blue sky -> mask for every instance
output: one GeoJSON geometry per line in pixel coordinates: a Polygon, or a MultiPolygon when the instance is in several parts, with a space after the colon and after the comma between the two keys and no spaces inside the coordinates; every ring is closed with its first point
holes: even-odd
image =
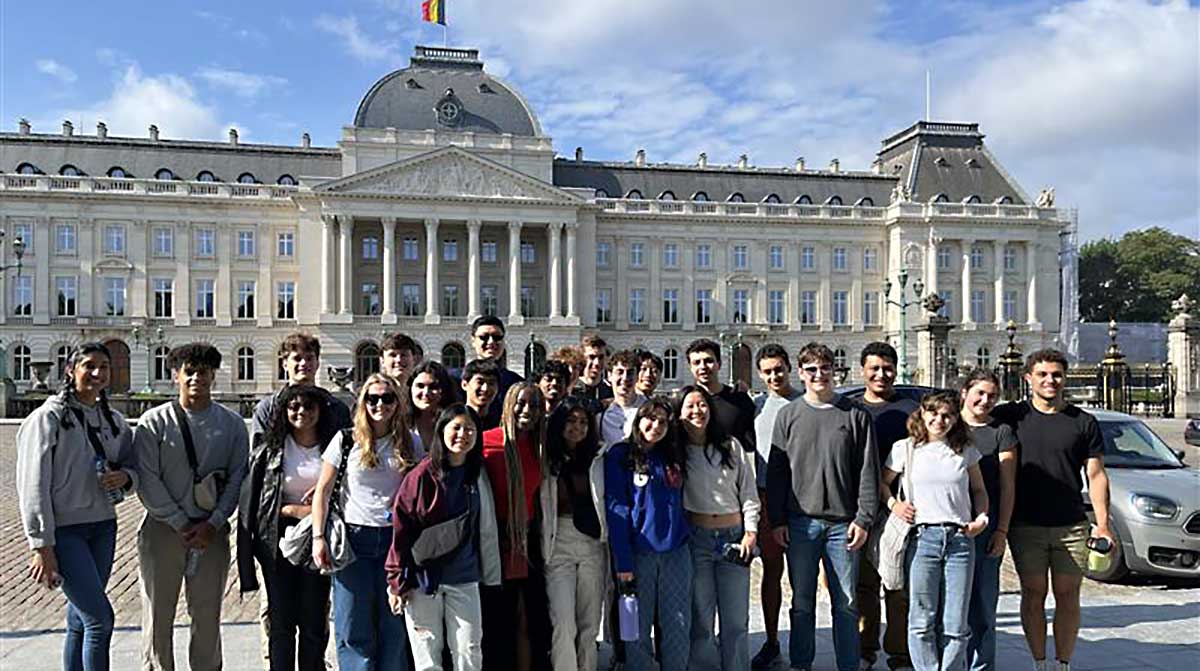
{"type": "MultiPolygon", "coordinates": [[[[918,0],[911,2],[757,0],[753,13],[731,0],[576,0],[448,0],[449,43],[480,48],[488,70],[516,85],[530,101],[561,155],[583,145],[587,157],[626,160],[644,146],[651,161],[692,162],[701,150],[714,162],[732,163],[744,152],[756,166],[783,166],[804,155],[812,167],[838,157],[845,168],[867,169],[882,138],[925,116],[925,71],[933,72],[932,119],[979,122],[992,150],[1028,193],[1053,184],[1061,207],[1078,207],[1083,238],[1088,239],[1158,224],[1200,238],[1200,11],[1187,1],[1094,0],[985,3],[962,0],[918,0]]],[[[305,130],[321,145],[334,145],[362,96],[378,78],[407,63],[414,44],[441,44],[441,28],[419,23],[419,0],[365,0],[336,3],[146,3],[0,4],[0,124],[11,130],[23,116],[40,132],[55,132],[66,117],[87,134],[103,119],[114,134],[143,136],[151,122],[168,138],[221,139],[235,125],[245,142],[297,143],[305,130]]]]}

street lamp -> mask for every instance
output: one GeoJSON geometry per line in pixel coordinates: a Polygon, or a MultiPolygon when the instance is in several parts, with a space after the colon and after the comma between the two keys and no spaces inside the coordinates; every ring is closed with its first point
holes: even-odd
{"type": "Polygon", "coordinates": [[[154,364],[154,350],[159,346],[165,344],[166,340],[162,326],[157,326],[152,334],[145,331],[140,327],[135,325],[132,329],[132,336],[134,340],[135,348],[144,348],[147,353],[148,364],[145,384],[140,393],[147,394],[153,394],[152,379],[154,364]]]}
{"type": "Polygon", "coordinates": [[[915,298],[911,301],[907,297],[907,286],[909,277],[907,268],[901,268],[897,277],[899,288],[898,300],[891,300],[890,293],[893,285],[890,279],[885,279],[882,286],[886,305],[894,305],[900,309],[900,340],[899,373],[900,381],[907,384],[911,382],[907,359],[907,308],[921,303],[921,297],[924,291],[924,284],[920,277],[916,279],[912,287],[915,298]]]}
{"type": "MultiPolygon", "coordinates": [[[[18,278],[21,274],[22,266],[22,259],[26,248],[26,244],[22,238],[18,237],[12,241],[12,249],[16,259],[16,264],[6,264],[0,265],[0,272],[15,268],[17,271],[18,278]]],[[[5,231],[0,229],[0,242],[5,235],[5,231]]]]}

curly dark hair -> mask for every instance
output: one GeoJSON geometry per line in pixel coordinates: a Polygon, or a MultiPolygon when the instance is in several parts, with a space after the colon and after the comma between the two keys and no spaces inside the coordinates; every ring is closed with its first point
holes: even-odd
{"type": "Polygon", "coordinates": [[[283,449],[286,439],[293,432],[287,417],[287,409],[292,401],[299,399],[308,407],[313,407],[317,409],[319,425],[324,397],[321,391],[314,386],[293,384],[284,388],[276,400],[269,428],[263,439],[263,446],[268,449],[277,450],[283,449]]]}
{"type": "Polygon", "coordinates": [[[202,342],[193,342],[172,348],[167,357],[167,364],[169,369],[175,371],[179,370],[186,365],[198,368],[207,368],[214,371],[220,368],[222,356],[219,350],[211,344],[202,342]]]}

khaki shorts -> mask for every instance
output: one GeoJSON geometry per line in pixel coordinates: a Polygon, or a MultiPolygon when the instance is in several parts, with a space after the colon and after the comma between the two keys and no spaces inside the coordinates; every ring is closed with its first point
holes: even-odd
{"type": "Polygon", "coordinates": [[[1048,569],[1055,575],[1083,575],[1087,564],[1088,550],[1086,543],[1090,530],[1089,523],[1085,521],[1074,525],[1049,527],[1023,525],[1011,527],[1008,537],[1009,546],[1018,575],[1045,575],[1048,569]]]}

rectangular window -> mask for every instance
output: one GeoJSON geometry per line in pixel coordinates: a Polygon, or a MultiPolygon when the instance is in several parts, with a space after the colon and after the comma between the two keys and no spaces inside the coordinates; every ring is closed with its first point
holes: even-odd
{"type": "Polygon", "coordinates": [[[245,258],[255,257],[256,252],[256,237],[254,231],[237,231],[237,256],[245,258]]]}
{"type": "Polygon", "coordinates": [[[535,289],[530,286],[521,286],[521,304],[522,314],[526,316],[533,316],[538,314],[537,300],[535,289]]]}
{"type": "Polygon", "coordinates": [[[664,324],[679,324],[678,310],[679,304],[679,290],[672,288],[663,290],[663,307],[662,320],[664,324]]]}
{"type": "Polygon", "coordinates": [[[520,255],[522,264],[532,264],[536,263],[536,254],[535,245],[531,242],[522,242],[520,245],[520,255]]]}
{"type": "Polygon", "coordinates": [[[847,250],[843,247],[838,247],[833,249],[832,256],[832,269],[838,271],[845,271],[847,268],[847,250]]]}
{"type": "Polygon", "coordinates": [[[630,266],[636,268],[642,267],[644,263],[644,247],[643,243],[632,243],[630,246],[630,266]]]}
{"type": "Polygon", "coordinates": [[[489,315],[494,316],[498,315],[498,286],[494,285],[486,285],[481,287],[481,310],[483,315],[489,315]]]}
{"type": "Polygon", "coordinates": [[[596,263],[597,267],[607,267],[610,263],[610,256],[611,248],[609,242],[596,242],[596,263]]]}
{"type": "Polygon", "coordinates": [[[55,252],[61,254],[73,254],[76,250],[76,229],[74,224],[66,223],[60,223],[56,225],[55,246],[55,252]]]}
{"type": "Polygon", "coordinates": [[[663,246],[662,257],[662,263],[664,268],[674,268],[678,266],[678,245],[674,243],[668,243],[663,246]]]}
{"type": "Polygon", "coordinates": [[[598,289],[596,292],[596,319],[597,323],[606,324],[612,322],[612,294],[611,289],[598,289]]]}
{"type": "Polygon", "coordinates": [[[733,249],[733,268],[736,270],[744,270],[748,268],[748,247],[745,245],[735,245],[733,249]]]}
{"type": "Polygon", "coordinates": [[[402,256],[404,261],[418,261],[420,257],[419,254],[418,238],[410,237],[403,238],[402,247],[402,256]]]}
{"type": "Polygon", "coordinates": [[[442,293],[443,301],[442,310],[442,314],[446,316],[458,316],[459,302],[459,287],[456,285],[444,285],[442,293]]]}
{"type": "Polygon", "coordinates": [[[769,268],[772,270],[783,270],[785,267],[783,246],[779,245],[772,245],[769,249],[769,268]]]}
{"type": "Polygon", "coordinates": [[[447,240],[443,240],[443,247],[442,260],[445,262],[456,262],[458,259],[458,247],[457,240],[449,239],[447,240]]]}
{"type": "Polygon", "coordinates": [[[292,232],[280,232],[277,236],[277,256],[280,258],[293,258],[295,255],[295,234],[292,232]]]}
{"type": "Polygon", "coordinates": [[[201,319],[212,319],[215,315],[215,291],[214,287],[215,283],[213,279],[201,279],[195,281],[195,317],[201,319]]]}
{"type": "Polygon", "coordinates": [[[379,239],[373,236],[362,237],[362,259],[366,261],[375,261],[380,258],[379,239]]]}
{"type": "Polygon", "coordinates": [[[195,250],[194,255],[197,257],[213,257],[215,254],[215,230],[210,228],[196,229],[195,236],[195,250]]]}
{"type": "Polygon", "coordinates": [[[411,317],[420,316],[421,302],[421,287],[417,284],[403,284],[401,287],[401,315],[411,317]]]}
{"type": "Polygon", "coordinates": [[[844,291],[834,291],[832,294],[832,323],[836,325],[844,325],[848,323],[847,317],[848,307],[848,292],[844,291]]]}
{"type": "Polygon", "coordinates": [[[152,247],[153,255],[159,257],[169,257],[173,256],[173,232],[170,228],[162,227],[156,227],[153,231],[152,237],[153,239],[152,247]]]}
{"type": "Polygon", "coordinates": [[[645,289],[641,288],[635,288],[629,290],[629,322],[633,324],[642,324],[645,320],[645,289]]]}
{"type": "Polygon", "coordinates": [[[238,348],[236,355],[237,373],[237,381],[242,382],[246,382],[253,381],[255,376],[255,362],[253,349],[246,347],[238,348]]]}
{"type": "Polygon", "coordinates": [[[381,314],[382,306],[379,284],[376,282],[362,282],[360,291],[362,310],[362,314],[371,315],[377,315],[381,314]]]}
{"type": "Polygon", "coordinates": [[[33,277],[30,275],[21,275],[12,278],[12,283],[13,291],[12,295],[13,305],[13,315],[18,316],[32,316],[33,288],[33,277]]]}
{"type": "Polygon", "coordinates": [[[32,254],[34,251],[34,240],[32,223],[16,223],[13,228],[13,240],[20,239],[25,243],[25,254],[32,254]]]}
{"type": "Polygon", "coordinates": [[[948,247],[938,246],[936,254],[936,265],[938,270],[948,270],[950,267],[950,251],[948,247]]]}
{"type": "Polygon", "coordinates": [[[282,281],[277,283],[277,304],[276,317],[279,319],[296,319],[295,300],[295,283],[291,281],[282,281]]]}
{"type": "Polygon", "coordinates": [[[972,270],[981,269],[983,265],[983,251],[981,247],[977,246],[974,246],[970,249],[969,258],[970,267],[972,270]]]}
{"type": "Polygon", "coordinates": [[[815,249],[812,247],[803,247],[801,250],[801,268],[805,270],[813,270],[816,268],[815,255],[815,249]]]}
{"type": "Polygon", "coordinates": [[[817,324],[816,303],[816,291],[801,291],[801,323],[807,325],[817,324]]]}
{"type": "Polygon", "coordinates": [[[237,296],[237,318],[242,319],[252,319],[256,317],[256,282],[249,280],[238,281],[237,296]]]}
{"type": "Polygon", "coordinates": [[[867,291],[863,293],[863,325],[878,325],[878,312],[879,292],[867,291]]]}
{"type": "Polygon", "coordinates": [[[697,269],[708,269],[712,267],[711,252],[711,245],[707,244],[701,244],[696,246],[695,255],[695,264],[697,269]]]}
{"type": "Polygon", "coordinates": [[[1003,257],[1003,266],[1005,271],[1015,271],[1017,267],[1017,251],[1013,246],[1007,245],[1004,250],[1003,257]]]}
{"type": "Polygon", "coordinates": [[[170,318],[174,316],[173,295],[173,280],[166,278],[157,278],[153,280],[154,314],[154,318],[170,318]]]}
{"type": "Polygon", "coordinates": [[[1017,317],[1017,308],[1018,292],[1015,290],[1006,290],[1003,299],[1003,318],[1006,322],[1010,320],[1016,321],[1017,317]]]}
{"type": "Polygon", "coordinates": [[[872,271],[877,269],[878,263],[878,250],[874,248],[866,248],[863,253],[863,267],[864,271],[872,271]]]}
{"type": "Polygon", "coordinates": [[[970,300],[971,321],[979,323],[986,320],[985,306],[986,292],[982,290],[972,290],[970,300]]]}
{"type": "Polygon", "coordinates": [[[104,279],[105,316],[124,316],[126,313],[126,278],[122,277],[109,277],[104,279]]]}
{"type": "Polygon", "coordinates": [[[732,300],[733,310],[732,321],[735,323],[745,323],[749,321],[749,290],[745,289],[734,289],[732,293],[732,300]]]}
{"type": "Polygon", "coordinates": [[[496,241],[482,241],[480,250],[481,263],[486,263],[493,264],[497,263],[498,246],[496,241]]]}
{"type": "Polygon", "coordinates": [[[696,291],[696,318],[697,324],[708,324],[712,323],[712,289],[700,289],[696,291]]]}
{"type": "Polygon", "coordinates": [[[125,227],[121,224],[110,224],[105,226],[104,230],[103,245],[103,253],[107,255],[118,256],[123,256],[126,250],[125,227]]]}
{"type": "Polygon", "coordinates": [[[77,313],[77,276],[59,276],[55,278],[56,294],[56,315],[62,317],[74,317],[77,313]]]}
{"type": "Polygon", "coordinates": [[[942,299],[944,303],[938,313],[940,316],[949,318],[952,313],[951,307],[953,299],[953,292],[950,290],[939,290],[938,294],[942,299]]]}
{"type": "Polygon", "coordinates": [[[786,319],[785,304],[785,292],[782,290],[770,290],[768,293],[768,322],[772,324],[784,324],[786,319]]]}

